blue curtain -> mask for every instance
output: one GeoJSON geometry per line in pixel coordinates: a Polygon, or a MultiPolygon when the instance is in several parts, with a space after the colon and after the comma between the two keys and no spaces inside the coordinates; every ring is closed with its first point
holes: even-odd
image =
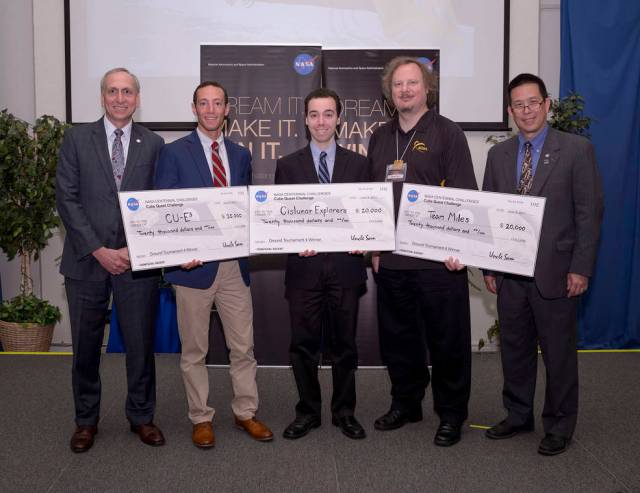
{"type": "Polygon", "coordinates": [[[582,301],[579,313],[580,327],[580,348],[640,348],[640,2],[625,0],[563,0],[561,6],[561,68],[560,91],[562,97],[570,91],[578,92],[585,100],[585,113],[595,119],[591,128],[591,139],[594,144],[602,178],[605,197],[605,209],[598,260],[590,290],[582,301]]]}

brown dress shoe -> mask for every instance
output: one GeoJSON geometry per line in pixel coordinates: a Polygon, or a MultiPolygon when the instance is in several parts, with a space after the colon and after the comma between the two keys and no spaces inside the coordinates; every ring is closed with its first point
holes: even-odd
{"type": "Polygon", "coordinates": [[[88,451],[93,445],[95,436],[98,432],[97,426],[82,426],[78,425],[70,441],[70,447],[73,452],[79,453],[88,451]]]}
{"type": "Polygon", "coordinates": [[[138,434],[141,441],[146,444],[152,446],[161,446],[165,444],[165,439],[161,431],[157,426],[151,422],[147,424],[135,425],[131,424],[131,431],[138,434]]]}
{"type": "Polygon", "coordinates": [[[246,420],[241,420],[237,417],[235,417],[235,424],[237,428],[245,431],[254,439],[258,441],[271,441],[273,438],[273,434],[269,428],[264,424],[258,420],[254,417],[246,420]]]}
{"type": "Polygon", "coordinates": [[[193,425],[192,436],[192,440],[195,446],[202,448],[209,448],[214,447],[215,443],[215,436],[213,431],[212,422],[208,421],[193,425]]]}

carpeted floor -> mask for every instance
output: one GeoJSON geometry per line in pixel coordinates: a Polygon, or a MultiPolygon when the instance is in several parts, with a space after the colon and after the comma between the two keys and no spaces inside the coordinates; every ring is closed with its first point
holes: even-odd
{"type": "MultiPolygon", "coordinates": [[[[190,442],[190,430],[177,355],[157,355],[158,403],[156,421],[166,435],[167,445],[156,449],[144,445],[129,431],[124,415],[125,377],[123,355],[103,354],[102,373],[103,390],[102,417],[95,446],[86,454],[72,454],[67,444],[74,428],[70,378],[71,356],[40,356],[0,355],[0,492],[204,491],[215,492],[406,492],[640,492],[640,353],[580,353],[581,407],[578,427],[569,452],[555,457],[542,457],[535,452],[542,434],[539,417],[544,385],[537,386],[537,431],[498,442],[485,439],[482,427],[502,420],[500,362],[498,353],[476,353],[473,357],[473,384],[469,418],[461,443],[447,449],[434,446],[432,440],[438,423],[432,412],[430,395],[424,400],[425,420],[388,433],[373,430],[373,421],[389,407],[389,384],[385,369],[363,369],[358,372],[358,406],[356,413],[369,435],[365,440],[351,441],[331,425],[329,410],[331,375],[327,369],[320,372],[326,403],[322,426],[300,440],[287,441],[280,434],[293,417],[296,392],[290,369],[259,368],[258,379],[261,401],[259,417],[272,428],[277,438],[271,443],[257,443],[233,427],[228,372],[223,368],[211,369],[211,404],[215,406],[216,448],[197,450],[190,442]]],[[[538,372],[542,383],[542,363],[538,372]]]]}

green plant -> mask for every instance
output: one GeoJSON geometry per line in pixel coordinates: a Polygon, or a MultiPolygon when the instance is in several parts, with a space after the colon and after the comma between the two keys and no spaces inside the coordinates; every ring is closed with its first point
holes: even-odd
{"type": "Polygon", "coordinates": [[[0,197],[0,246],[10,261],[18,255],[20,259],[20,295],[9,302],[3,302],[0,314],[0,319],[22,322],[58,321],[61,313],[46,301],[38,300],[33,294],[33,283],[30,270],[31,262],[38,259],[41,250],[46,246],[54,228],[59,225],[55,203],[55,174],[59,148],[64,132],[68,126],[51,116],[41,116],[33,126],[15,117],[5,109],[0,112],[0,182],[2,186],[0,197]]]}
{"type": "MultiPolygon", "coordinates": [[[[499,334],[499,321],[494,319],[494,324],[487,329],[487,338],[489,343],[492,343],[494,339],[498,340],[499,334]]],[[[478,351],[482,350],[486,343],[484,339],[480,338],[478,342],[478,351]]]]}

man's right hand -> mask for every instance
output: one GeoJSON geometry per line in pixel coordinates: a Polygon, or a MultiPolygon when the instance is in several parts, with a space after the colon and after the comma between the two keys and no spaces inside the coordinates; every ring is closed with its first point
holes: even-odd
{"type": "Polygon", "coordinates": [[[190,270],[196,267],[202,266],[203,265],[203,261],[195,259],[187,263],[180,265],[181,268],[185,270],[190,270]]]}
{"type": "Polygon", "coordinates": [[[101,247],[91,253],[98,261],[103,268],[113,275],[118,275],[123,273],[129,269],[130,267],[128,252],[128,248],[112,249],[104,247],[101,247]]]}
{"type": "Polygon", "coordinates": [[[497,294],[496,281],[496,277],[492,275],[485,275],[484,278],[485,284],[488,291],[494,294],[497,294]]]}

